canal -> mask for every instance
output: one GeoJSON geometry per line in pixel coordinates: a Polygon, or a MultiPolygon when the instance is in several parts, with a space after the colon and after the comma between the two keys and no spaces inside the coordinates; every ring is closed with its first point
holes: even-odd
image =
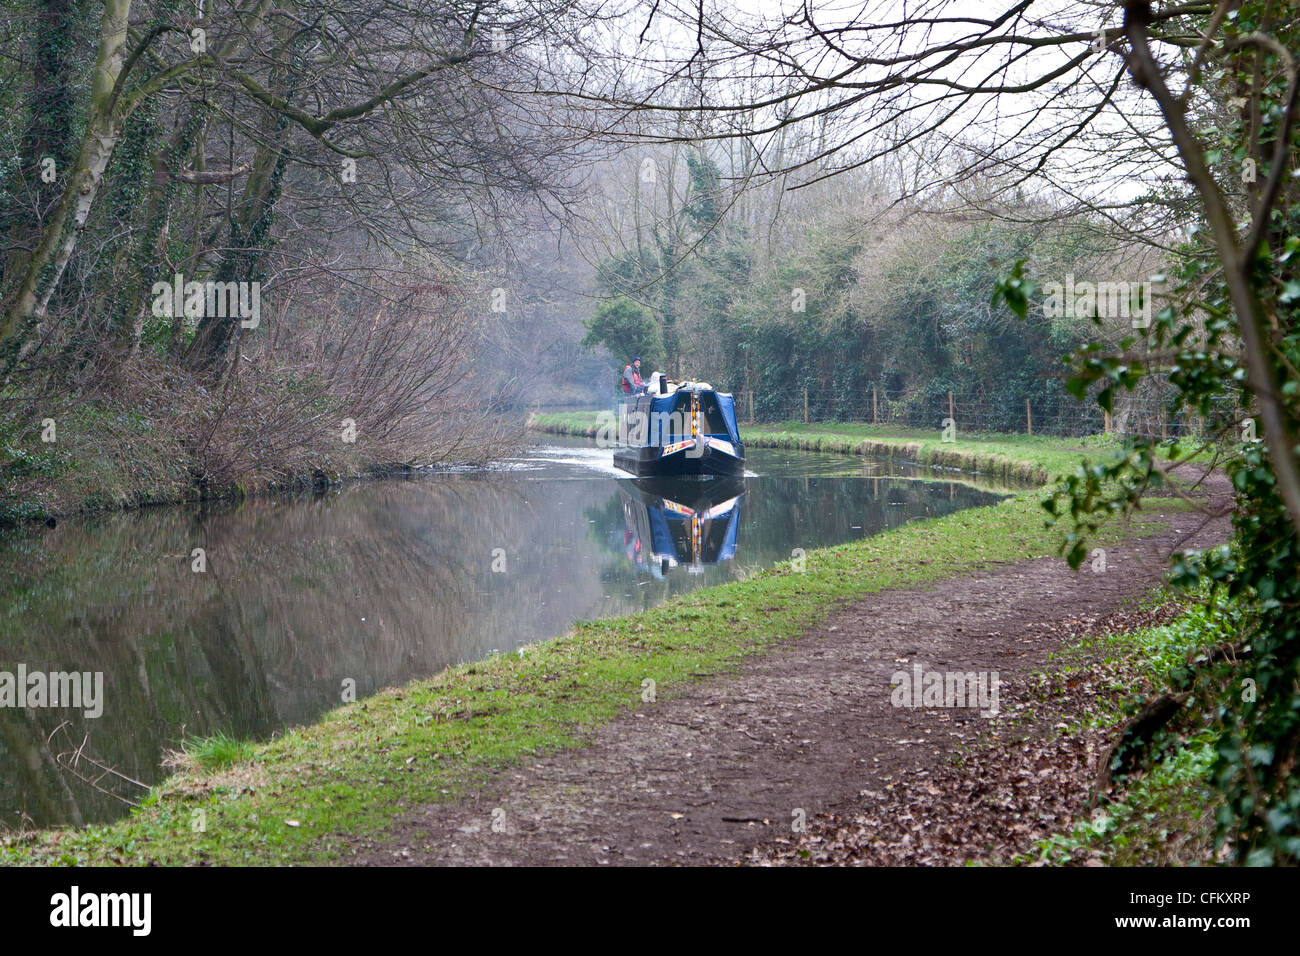
{"type": "Polygon", "coordinates": [[[495,468],[344,485],[316,495],[260,498],[216,506],[151,508],[13,532],[0,540],[0,680],[74,672],[86,676],[85,698],[79,707],[5,699],[0,685],[0,828],[106,821],[122,814],[165,774],[164,756],[184,738],[222,732],[234,738],[262,739],[319,717],[345,699],[427,676],[452,665],[561,635],[576,621],[637,612],[690,590],[730,581],[807,551],[880,533],[909,521],[994,502],[1005,492],[972,486],[958,477],[865,458],[752,449],[747,478],[729,483],[637,484],[612,468],[610,452],[579,440],[549,439],[495,468]]]}

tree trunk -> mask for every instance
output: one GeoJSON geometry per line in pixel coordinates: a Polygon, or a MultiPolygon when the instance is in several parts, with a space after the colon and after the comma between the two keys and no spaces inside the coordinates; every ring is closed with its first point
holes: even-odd
{"type": "MultiPolygon", "coordinates": [[[[287,135],[288,122],[282,115],[267,116],[264,122],[262,143],[255,152],[247,182],[230,225],[229,241],[214,275],[215,281],[259,281],[262,259],[267,247],[286,162],[281,140],[287,135]]],[[[205,317],[186,354],[187,364],[194,370],[220,380],[225,361],[241,330],[239,316],[205,317]]]]}
{"type": "Polygon", "coordinates": [[[90,106],[85,135],[77,158],[68,175],[63,192],[32,255],[13,302],[0,322],[0,341],[17,335],[19,347],[45,316],[50,301],[89,215],[123,124],[124,112],[112,96],[124,62],[130,0],[105,0],[98,52],[92,80],[90,106]]]}
{"type": "Polygon", "coordinates": [[[177,174],[184,166],[186,158],[192,151],[207,113],[207,107],[199,103],[175,129],[165,145],[155,156],[148,194],[144,204],[142,217],[143,231],[133,254],[130,276],[122,295],[122,303],[115,334],[118,347],[128,354],[135,353],[151,299],[149,293],[154,282],[160,278],[159,271],[168,232],[169,210],[181,183],[177,174]]]}
{"type": "Polygon", "coordinates": [[[30,249],[39,239],[36,222],[29,212],[33,208],[42,208],[41,192],[52,198],[57,186],[41,182],[41,165],[46,158],[53,160],[55,177],[64,177],[75,156],[73,94],[76,57],[75,35],[79,19],[85,13],[83,0],[49,0],[41,8],[38,18],[38,34],[33,43],[33,90],[28,125],[23,138],[22,157],[9,186],[9,197],[0,216],[0,234],[8,237],[9,252],[5,257],[0,284],[0,292],[7,293],[19,281],[30,261],[30,249]]]}

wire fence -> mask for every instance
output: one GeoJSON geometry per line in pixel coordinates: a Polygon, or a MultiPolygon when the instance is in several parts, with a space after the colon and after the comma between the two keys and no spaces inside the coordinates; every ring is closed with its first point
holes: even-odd
{"type": "MultiPolygon", "coordinates": [[[[1154,388],[1144,393],[1122,393],[1116,398],[1114,414],[1106,414],[1092,398],[1082,402],[1064,392],[1028,396],[1009,394],[961,396],[954,392],[890,394],[875,386],[862,390],[792,386],[778,389],[733,390],[738,419],[744,424],[789,422],[820,423],[864,423],[906,429],[942,431],[949,426],[961,433],[1009,433],[1075,437],[1103,434],[1138,436],[1156,440],[1203,438],[1240,424],[1243,414],[1233,399],[1213,411],[1213,423],[1177,408],[1173,401],[1175,390],[1166,385],[1163,391],[1154,388]]],[[[626,397],[618,393],[605,405],[590,402],[546,403],[545,411],[612,411],[626,397]]]]}
{"type": "Polygon", "coordinates": [[[859,393],[830,388],[793,387],[774,390],[742,390],[734,392],[738,417],[744,423],[798,421],[809,423],[841,422],[868,423],[905,428],[938,430],[953,427],[960,432],[994,432],[1073,436],[1113,433],[1164,440],[1205,435],[1206,422],[1176,408],[1158,395],[1126,395],[1116,400],[1114,414],[1106,414],[1093,400],[1079,401],[1066,394],[1045,398],[1007,396],[962,398],[954,394],[888,395],[883,389],[871,388],[859,393]]]}

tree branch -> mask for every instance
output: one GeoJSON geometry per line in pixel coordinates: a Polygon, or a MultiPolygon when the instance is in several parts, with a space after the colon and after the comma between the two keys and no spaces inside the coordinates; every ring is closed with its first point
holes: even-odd
{"type": "MultiPolygon", "coordinates": [[[[1188,126],[1182,104],[1169,90],[1151,51],[1146,28],[1153,16],[1148,0],[1127,0],[1125,8],[1125,29],[1133,49],[1129,69],[1136,83],[1150,92],[1161,109],[1189,177],[1201,197],[1221,261],[1242,340],[1249,383],[1258,401],[1270,462],[1295,535],[1300,534],[1300,471],[1294,450],[1295,446],[1280,399],[1275,371],[1267,350],[1263,311],[1249,277],[1255,249],[1248,246],[1244,252],[1237,247],[1234,225],[1225,200],[1205,161],[1203,150],[1188,126]]],[[[1257,225],[1268,221],[1272,199],[1256,211],[1257,225]]],[[[1279,140],[1279,147],[1284,149],[1286,140],[1279,140]]],[[[1272,174],[1277,175],[1277,162],[1272,174]]]]}

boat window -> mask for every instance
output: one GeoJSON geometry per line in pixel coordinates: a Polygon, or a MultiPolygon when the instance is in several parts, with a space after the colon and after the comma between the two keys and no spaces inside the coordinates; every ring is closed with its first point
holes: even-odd
{"type": "Polygon", "coordinates": [[[726,421],[716,399],[715,395],[710,393],[701,396],[700,407],[700,429],[703,434],[714,436],[727,436],[729,433],[726,421]]]}

